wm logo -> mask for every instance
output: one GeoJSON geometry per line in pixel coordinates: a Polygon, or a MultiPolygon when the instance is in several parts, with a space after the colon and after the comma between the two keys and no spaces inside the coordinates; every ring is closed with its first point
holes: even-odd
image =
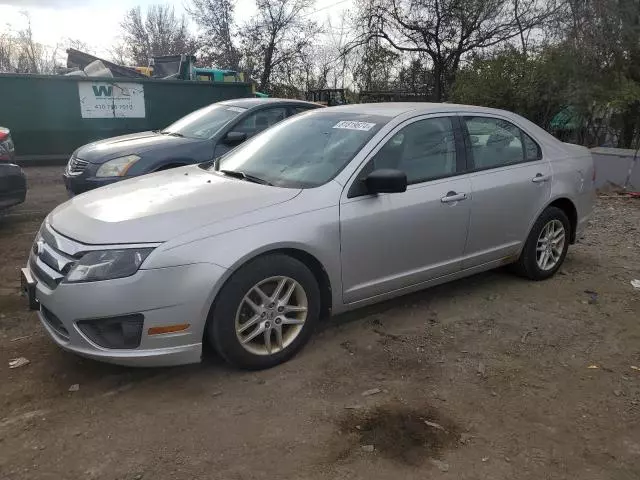
{"type": "Polygon", "coordinates": [[[98,86],[94,86],[96,85],[92,86],[93,90],[95,96],[98,97],[104,96],[109,97],[113,96],[113,87],[111,86],[103,86],[105,85],[98,86]]]}

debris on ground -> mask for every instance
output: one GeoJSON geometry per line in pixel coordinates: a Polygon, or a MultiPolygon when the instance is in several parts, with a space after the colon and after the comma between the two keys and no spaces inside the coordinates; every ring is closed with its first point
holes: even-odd
{"type": "Polygon", "coordinates": [[[635,279],[630,281],[631,285],[636,289],[640,289],[640,279],[635,279]]]}
{"type": "Polygon", "coordinates": [[[618,397],[622,395],[622,391],[618,389],[614,390],[613,391],[614,395],[617,397],[618,397]]]}
{"type": "Polygon", "coordinates": [[[483,362],[479,362],[477,369],[477,372],[480,376],[485,377],[486,375],[486,367],[484,363],[483,362]]]}
{"type": "Polygon", "coordinates": [[[361,395],[364,396],[369,396],[377,394],[382,392],[383,391],[379,388],[375,388],[364,391],[361,395]]]}
{"type": "Polygon", "coordinates": [[[638,371],[640,371],[640,367],[632,365],[632,366],[629,367],[632,369],[638,371]]]}
{"type": "Polygon", "coordinates": [[[12,369],[19,368],[28,365],[30,362],[27,358],[23,357],[19,357],[9,361],[9,368],[12,369]]]}
{"type": "Polygon", "coordinates": [[[597,365],[593,364],[591,365],[590,365],[586,368],[591,369],[597,369],[601,368],[597,365]]]}
{"type": "Polygon", "coordinates": [[[429,426],[445,432],[446,432],[446,429],[441,425],[435,422],[430,421],[428,420],[424,420],[424,423],[429,426]]]}
{"type": "Polygon", "coordinates": [[[15,342],[27,339],[32,337],[34,335],[27,335],[25,336],[17,337],[10,340],[10,342],[15,342]]]}
{"type": "Polygon", "coordinates": [[[430,462],[442,472],[446,472],[449,471],[449,464],[445,462],[435,459],[431,459],[430,462]]]}
{"type": "Polygon", "coordinates": [[[80,387],[80,385],[78,384],[74,384],[70,386],[68,390],[70,392],[75,392],[79,391],[80,387]]]}
{"type": "Polygon", "coordinates": [[[350,410],[355,410],[360,409],[363,407],[360,405],[348,405],[343,408],[350,410]]]}
{"type": "Polygon", "coordinates": [[[370,453],[374,452],[375,448],[374,445],[362,445],[361,447],[362,451],[369,453],[370,453]]]}
{"type": "Polygon", "coordinates": [[[520,341],[522,344],[526,343],[527,337],[533,333],[530,331],[526,331],[522,336],[520,341]]]}
{"type": "Polygon", "coordinates": [[[584,290],[584,294],[585,293],[590,296],[589,297],[588,303],[591,304],[596,304],[598,301],[598,294],[596,291],[590,290],[584,290]]]}
{"type": "Polygon", "coordinates": [[[459,438],[459,442],[462,444],[468,444],[474,437],[473,435],[467,432],[464,432],[460,434],[459,438]]]}

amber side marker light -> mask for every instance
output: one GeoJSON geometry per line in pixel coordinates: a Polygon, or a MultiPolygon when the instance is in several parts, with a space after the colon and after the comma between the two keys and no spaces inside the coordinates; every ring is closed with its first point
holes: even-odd
{"type": "Polygon", "coordinates": [[[173,333],[183,331],[189,328],[190,324],[179,324],[177,325],[170,325],[166,326],[154,327],[148,329],[148,335],[155,335],[173,333]]]}

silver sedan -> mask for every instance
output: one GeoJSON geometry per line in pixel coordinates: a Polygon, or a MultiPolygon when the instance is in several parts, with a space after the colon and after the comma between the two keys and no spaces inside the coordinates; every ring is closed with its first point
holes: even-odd
{"type": "Polygon", "coordinates": [[[307,342],[320,318],[508,264],[530,280],[543,280],[557,273],[571,245],[581,236],[593,209],[595,172],[591,154],[584,148],[560,142],[532,123],[510,112],[468,106],[408,103],[356,105],[310,111],[283,121],[217,160],[140,177],[80,195],[56,208],[43,223],[23,275],[23,285],[47,332],[60,347],[90,358],[127,365],[154,366],[199,362],[205,341],[234,366],[254,369],[271,367],[289,359],[307,342]]]}

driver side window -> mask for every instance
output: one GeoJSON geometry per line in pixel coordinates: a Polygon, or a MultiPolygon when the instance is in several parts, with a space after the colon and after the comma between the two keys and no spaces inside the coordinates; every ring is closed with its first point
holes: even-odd
{"type": "Polygon", "coordinates": [[[457,157],[455,137],[452,121],[450,117],[440,117],[416,121],[406,126],[394,134],[365,166],[358,176],[358,180],[354,183],[349,193],[349,198],[366,194],[364,183],[365,178],[372,172],[379,169],[388,169],[401,170],[406,174],[408,185],[451,176],[457,174],[457,157]]]}
{"type": "Polygon", "coordinates": [[[287,110],[283,106],[278,108],[272,108],[262,109],[250,115],[235,126],[232,131],[246,133],[248,138],[257,134],[283,120],[286,118],[287,110]]]}
{"type": "Polygon", "coordinates": [[[396,169],[405,172],[408,184],[413,184],[456,174],[456,150],[453,126],[450,117],[442,117],[416,121],[399,130],[377,153],[372,160],[372,169],[396,169]]]}

